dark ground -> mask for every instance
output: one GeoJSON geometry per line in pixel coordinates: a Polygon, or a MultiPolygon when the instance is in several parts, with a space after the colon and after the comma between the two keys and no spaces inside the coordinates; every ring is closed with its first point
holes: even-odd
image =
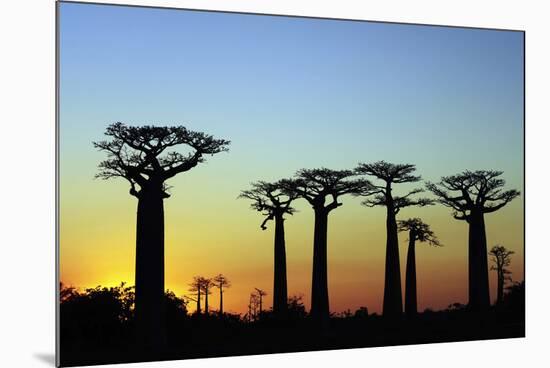
{"type": "Polygon", "coordinates": [[[502,306],[494,307],[482,315],[470,313],[464,306],[456,304],[443,311],[425,311],[412,320],[391,323],[377,315],[369,315],[360,311],[332,317],[328,328],[321,330],[315,327],[300,303],[294,304],[287,322],[276,321],[269,312],[263,314],[257,321],[248,322],[235,315],[216,316],[186,315],[185,304],[173,296],[167,298],[168,344],[162,353],[148,354],[134,347],[134,329],[131,309],[124,301],[124,293],[113,293],[113,289],[100,289],[66,299],[61,305],[61,366],[71,366],[161,360],[168,360],[307,351],[463,341],[525,337],[524,284],[518,284],[515,290],[511,288],[502,306]]]}

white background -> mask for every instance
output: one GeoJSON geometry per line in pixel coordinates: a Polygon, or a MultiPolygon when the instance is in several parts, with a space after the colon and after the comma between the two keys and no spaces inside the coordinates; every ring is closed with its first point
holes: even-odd
{"type": "MultiPolygon", "coordinates": [[[[498,366],[502,367],[535,366],[548,366],[550,359],[546,350],[549,346],[550,280],[547,263],[550,259],[548,225],[549,147],[548,108],[550,101],[548,93],[550,69],[548,14],[543,1],[436,1],[415,0],[391,1],[220,0],[138,1],[127,0],[121,3],[298,15],[517,29],[527,30],[526,85],[526,155],[527,181],[526,185],[527,283],[527,338],[523,339],[383,348],[360,349],[339,351],[136,364],[132,367],[234,367],[327,366],[331,365],[433,367],[498,366]]],[[[54,217],[55,213],[54,180],[55,135],[54,130],[54,71],[55,25],[53,0],[13,0],[0,2],[0,200],[0,367],[16,367],[53,366],[54,342],[54,217]]]]}

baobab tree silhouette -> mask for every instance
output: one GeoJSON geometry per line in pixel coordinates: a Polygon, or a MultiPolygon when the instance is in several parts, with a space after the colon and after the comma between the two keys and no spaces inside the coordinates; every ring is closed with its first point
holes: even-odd
{"type": "Polygon", "coordinates": [[[386,221],[386,246],[385,279],[383,307],[383,316],[392,319],[399,319],[402,314],[402,296],[398,239],[396,216],[402,208],[412,206],[422,206],[431,205],[435,201],[425,198],[412,199],[413,196],[424,191],[420,188],[414,189],[402,196],[393,195],[393,184],[410,183],[418,182],[422,177],[411,174],[417,169],[414,164],[394,164],[382,161],[369,164],[360,163],[355,170],[357,174],[373,176],[383,182],[382,185],[374,185],[372,189],[367,190],[360,194],[369,197],[361,203],[367,207],[384,206],[387,212],[386,221]]]}
{"type": "Polygon", "coordinates": [[[516,252],[508,250],[508,249],[501,245],[494,245],[489,252],[489,254],[494,265],[491,266],[491,270],[497,271],[497,297],[496,304],[501,305],[503,301],[504,291],[505,286],[506,282],[512,281],[511,274],[512,272],[507,268],[511,262],[511,256],[516,252]]]}
{"type": "Polygon", "coordinates": [[[204,282],[205,278],[201,276],[194,276],[193,280],[189,285],[189,290],[190,292],[194,292],[196,296],[192,300],[196,301],[196,313],[201,315],[202,311],[201,306],[201,302],[203,287],[204,282]]]}
{"type": "Polygon", "coordinates": [[[255,291],[250,294],[249,298],[248,311],[248,321],[251,322],[256,320],[258,315],[257,308],[258,310],[259,301],[259,297],[258,295],[255,291]]]}
{"type": "Polygon", "coordinates": [[[211,289],[214,285],[214,284],[210,278],[202,278],[202,282],[201,285],[205,299],[205,314],[209,316],[209,297],[212,293],[211,289]]]}
{"type": "Polygon", "coordinates": [[[409,237],[406,270],[405,293],[405,315],[409,318],[414,318],[417,314],[417,289],[416,266],[415,246],[417,241],[427,243],[434,246],[441,246],[441,244],[428,225],[418,218],[412,218],[398,222],[398,231],[408,231],[409,237]]]}
{"type": "Polygon", "coordinates": [[[318,169],[303,169],[298,171],[295,178],[282,180],[281,184],[286,192],[292,195],[306,199],[313,208],[315,216],[313,262],[311,309],[311,316],[325,326],[329,319],[329,304],[327,270],[327,240],[328,218],[329,212],[343,205],[337,199],[342,196],[348,194],[357,195],[365,190],[372,189],[371,183],[364,179],[349,179],[356,174],[351,170],[333,170],[325,168],[318,169]],[[331,198],[330,203],[326,204],[327,197],[331,198]]]}
{"type": "Polygon", "coordinates": [[[286,251],[285,247],[284,216],[286,214],[292,215],[296,210],[290,206],[292,202],[297,196],[292,192],[288,192],[283,190],[281,182],[270,183],[262,181],[259,181],[251,184],[252,188],[241,192],[238,198],[244,198],[252,200],[251,208],[262,213],[265,218],[260,226],[262,230],[267,229],[266,223],[271,220],[275,220],[274,251],[274,276],[273,299],[273,311],[276,317],[282,318],[286,314],[288,297],[287,290],[286,251]]]}
{"type": "Polygon", "coordinates": [[[506,181],[498,177],[504,172],[489,170],[479,170],[477,171],[465,171],[459,174],[443,177],[439,183],[427,183],[427,188],[438,197],[438,202],[452,209],[454,218],[458,220],[465,220],[469,225],[468,250],[469,308],[474,311],[486,311],[490,305],[487,252],[487,244],[484,214],[495,212],[520,195],[519,191],[513,190],[502,191],[506,181]]]}
{"type": "Polygon", "coordinates": [[[222,274],[219,274],[213,278],[213,282],[215,287],[218,288],[219,292],[220,299],[219,314],[222,317],[224,313],[223,308],[223,295],[226,289],[231,287],[231,284],[227,277],[222,274]]]}
{"type": "Polygon", "coordinates": [[[267,291],[266,293],[264,290],[257,288],[255,288],[256,294],[257,292],[258,300],[259,312],[259,316],[261,316],[263,309],[263,297],[267,295],[267,291]]]}
{"type": "Polygon", "coordinates": [[[138,199],[136,235],[135,307],[137,335],[140,343],[146,349],[159,350],[165,342],[164,283],[164,215],[163,200],[169,197],[166,181],[180,173],[190,170],[205,160],[204,155],[211,155],[228,150],[229,141],[214,138],[204,133],[192,131],[183,126],[144,126],[136,127],[117,122],[107,127],[105,133],[111,140],[105,141],[93,142],[94,147],[107,153],[107,159],[99,163],[99,173],[95,176],[102,179],[125,178],[130,184],[130,194],[138,199]],[[183,145],[192,149],[186,154],[166,150],[183,145]]]}

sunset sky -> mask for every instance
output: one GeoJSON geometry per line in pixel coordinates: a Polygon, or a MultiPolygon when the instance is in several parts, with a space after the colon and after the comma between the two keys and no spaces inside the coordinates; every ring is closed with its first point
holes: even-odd
{"type": "MultiPolygon", "coordinates": [[[[508,189],[519,189],[522,195],[503,209],[486,217],[488,248],[499,243],[516,252],[511,267],[513,280],[523,280],[523,34],[515,32],[158,9],[62,3],[60,9],[60,246],[61,281],[81,288],[134,282],[136,199],[128,194],[129,186],[123,179],[104,181],[94,178],[98,164],[106,155],[93,149],[92,141],[102,140],[107,125],[119,121],[132,125],[181,125],[231,141],[230,151],[207,158],[207,162],[170,180],[172,197],[165,201],[166,287],[180,296],[185,294],[194,275],[212,276],[223,272],[234,285],[225,293],[224,310],[244,314],[250,292],[256,287],[267,290],[266,305],[271,305],[273,266],[273,223],[264,231],[260,230],[261,214],[250,210],[248,201],[236,198],[254,180],[275,180],[291,176],[300,168],[354,169],[358,162],[385,161],[416,164],[422,178],[431,181],[466,170],[488,169],[503,170],[508,189]]],[[[342,197],[343,206],[330,213],[328,235],[330,308],[335,312],[367,306],[370,312],[381,312],[384,280],[385,209],[360,206],[361,198],[342,197]]],[[[453,219],[448,208],[439,206],[404,209],[397,218],[420,217],[430,225],[445,247],[435,248],[420,243],[417,248],[418,310],[444,308],[454,302],[467,303],[467,223],[453,219]]],[[[299,212],[285,221],[289,294],[300,294],[309,309],[313,242],[313,211],[304,200],[295,202],[299,212]]],[[[400,234],[402,282],[404,288],[407,234],[400,234]]],[[[496,274],[490,273],[492,300],[496,293],[496,274]]],[[[399,185],[395,187],[397,194],[416,186],[399,185]]],[[[214,293],[209,304],[217,308],[218,298],[214,293]]]]}

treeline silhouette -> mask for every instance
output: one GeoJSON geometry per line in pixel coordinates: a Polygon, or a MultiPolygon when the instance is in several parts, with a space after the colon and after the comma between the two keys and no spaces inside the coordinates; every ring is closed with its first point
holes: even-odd
{"type": "MultiPolygon", "coordinates": [[[[164,200],[170,197],[167,180],[204,162],[206,156],[228,151],[229,141],[179,126],[128,126],[119,122],[107,127],[105,134],[110,140],[94,142],[94,146],[108,155],[99,165],[98,179],[124,178],[130,184],[129,194],[137,199],[135,288],[126,287],[89,289],[84,292],[69,288],[62,288],[62,362],[67,365],[82,358],[88,364],[94,364],[93,354],[89,361],[76,354],[81,349],[96,349],[96,356],[105,353],[105,362],[244,354],[336,348],[523,336],[523,313],[517,301],[523,293],[524,284],[513,284],[508,293],[504,294],[504,286],[509,279],[509,253],[492,250],[498,277],[498,304],[492,308],[489,297],[487,243],[484,216],[498,210],[520,195],[517,190],[505,190],[501,171],[486,170],[470,171],[443,177],[436,183],[428,182],[401,195],[395,193],[400,184],[422,183],[414,164],[396,164],[383,161],[360,163],[354,169],[336,170],[325,168],[301,169],[292,178],[283,178],[274,182],[256,181],[238,196],[252,201],[251,208],[265,216],[260,228],[266,230],[268,221],[275,221],[273,303],[269,309],[262,304],[266,291],[258,288],[250,295],[248,312],[243,316],[226,313],[223,308],[224,292],[231,284],[222,274],[212,278],[196,276],[190,284],[191,295],[178,297],[164,289],[164,200]],[[386,247],[383,309],[382,316],[369,315],[366,307],[338,315],[330,313],[327,266],[327,237],[330,212],[342,206],[341,198],[347,195],[361,198],[365,207],[381,206],[386,210],[386,247]],[[445,311],[417,313],[415,242],[441,246],[430,226],[418,218],[398,220],[397,216],[403,208],[431,206],[437,204],[449,207],[454,218],[468,222],[468,302],[466,306],[455,304],[445,311]],[[313,244],[313,262],[310,311],[306,312],[299,297],[288,297],[284,222],[287,216],[295,213],[293,202],[304,199],[311,207],[314,215],[313,244]],[[405,320],[403,310],[398,234],[401,230],[409,234],[405,287],[405,320]],[[215,288],[220,292],[218,313],[211,313],[209,298],[215,288]],[[188,302],[196,302],[196,311],[192,316],[187,313],[188,302]],[[111,329],[115,332],[110,338],[98,338],[111,329]],[[177,146],[188,148],[187,154],[176,150],[177,146]],[[419,196],[426,192],[432,193],[432,198],[419,196]],[[80,313],[88,307],[90,316],[80,313]]],[[[357,239],[358,246],[366,240],[357,239]]]]}
{"type": "Polygon", "coordinates": [[[136,332],[135,296],[134,288],[122,284],[116,287],[97,287],[81,291],[61,284],[61,362],[63,366],[88,365],[109,363],[273,353],[282,352],[396,345],[516,337],[524,336],[525,291],[523,282],[510,284],[505,290],[502,302],[490,308],[483,319],[476,319],[464,304],[452,303],[447,309],[439,311],[426,310],[418,313],[414,320],[406,320],[399,324],[388,324],[386,319],[379,315],[369,313],[366,307],[330,315],[331,328],[321,334],[305,307],[301,296],[290,296],[287,301],[287,312],[285,320],[281,321],[271,308],[260,312],[258,303],[255,311],[243,315],[224,312],[200,313],[190,313],[187,307],[191,302],[168,291],[164,294],[167,342],[162,352],[152,353],[139,348],[136,332]]]}

